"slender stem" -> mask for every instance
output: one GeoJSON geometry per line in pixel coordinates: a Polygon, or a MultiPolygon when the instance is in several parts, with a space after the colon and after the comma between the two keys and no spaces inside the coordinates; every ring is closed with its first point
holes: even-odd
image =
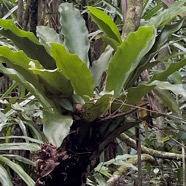
{"type": "Polygon", "coordinates": [[[183,157],[182,158],[183,172],[183,186],[186,186],[186,167],[185,154],[185,149],[184,142],[182,142],[182,153],[183,157]]]}
{"type": "Polygon", "coordinates": [[[139,126],[135,127],[136,134],[136,138],[137,152],[138,162],[137,160],[138,170],[138,186],[142,186],[142,166],[141,151],[142,151],[141,149],[141,145],[140,130],[140,126],[138,125],[139,126]]]}

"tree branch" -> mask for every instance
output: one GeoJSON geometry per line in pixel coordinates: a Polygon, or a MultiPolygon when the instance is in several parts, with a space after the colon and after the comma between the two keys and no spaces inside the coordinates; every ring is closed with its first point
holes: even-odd
{"type": "MultiPolygon", "coordinates": [[[[169,152],[154,150],[155,149],[148,148],[142,145],[141,148],[142,148],[142,152],[150,155],[156,158],[166,159],[177,160],[182,160],[183,156],[182,154],[173,153],[169,152]]],[[[131,147],[135,149],[137,149],[136,144],[136,142],[128,136],[126,134],[122,133],[119,137],[120,140],[124,142],[131,147]]],[[[186,159],[186,156],[185,157],[186,159]]]]}
{"type": "MultiPolygon", "coordinates": [[[[107,182],[108,186],[113,186],[122,185],[120,184],[119,184],[122,179],[122,175],[126,175],[125,174],[129,168],[127,168],[127,167],[123,165],[119,167],[113,174],[109,179],[107,182]]],[[[144,162],[148,162],[154,165],[157,164],[156,160],[154,159],[155,158],[147,154],[142,154],[141,159],[144,162]]],[[[128,163],[137,164],[138,160],[137,156],[135,157],[129,158],[126,162],[128,163]]]]}
{"type": "Polygon", "coordinates": [[[124,23],[125,23],[122,29],[122,38],[124,41],[130,32],[134,32],[140,25],[141,14],[142,12],[143,4],[143,0],[122,0],[121,4],[122,4],[123,8],[122,6],[123,11],[124,23]]]}

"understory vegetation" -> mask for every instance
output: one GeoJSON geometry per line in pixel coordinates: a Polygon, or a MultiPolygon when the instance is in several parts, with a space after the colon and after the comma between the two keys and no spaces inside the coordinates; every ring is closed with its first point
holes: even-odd
{"type": "Polygon", "coordinates": [[[186,140],[186,55],[185,20],[186,4],[185,0],[176,1],[166,0],[159,1],[153,0],[87,0],[77,1],[47,0],[43,1],[29,0],[2,0],[0,4],[0,133],[0,186],[75,186],[87,185],[94,186],[145,185],[186,186],[185,148],[186,140]]]}

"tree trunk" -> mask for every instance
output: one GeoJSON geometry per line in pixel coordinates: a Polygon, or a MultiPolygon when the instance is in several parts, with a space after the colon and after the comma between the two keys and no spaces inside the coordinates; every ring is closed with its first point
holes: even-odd
{"type": "Polygon", "coordinates": [[[31,0],[30,7],[30,31],[33,32],[36,36],[36,29],[38,21],[38,0],[31,0]]]}

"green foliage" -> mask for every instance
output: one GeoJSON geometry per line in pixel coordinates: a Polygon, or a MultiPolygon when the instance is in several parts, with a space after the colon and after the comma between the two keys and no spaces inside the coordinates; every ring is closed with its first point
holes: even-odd
{"type": "Polygon", "coordinates": [[[49,95],[49,94],[52,96],[60,95],[62,99],[62,97],[67,97],[73,94],[73,90],[71,86],[70,81],[66,78],[65,77],[62,72],[58,69],[53,70],[39,69],[30,68],[31,71],[38,76],[38,79],[41,84],[44,84],[44,88],[46,93],[49,95]]]}
{"type": "Polygon", "coordinates": [[[118,43],[118,47],[121,42],[121,37],[117,27],[110,17],[107,14],[100,10],[93,7],[90,7],[89,5],[88,9],[90,12],[91,18],[92,16],[93,21],[95,21],[102,31],[110,38],[114,40],[118,43]]]}
{"type": "Polygon", "coordinates": [[[21,178],[28,186],[34,186],[35,184],[34,180],[25,172],[21,166],[17,164],[5,157],[1,156],[0,157],[0,162],[6,163],[10,168],[11,166],[11,170],[12,168],[21,178]]]}
{"type": "Polygon", "coordinates": [[[174,95],[179,95],[183,96],[184,100],[186,98],[186,94],[184,85],[182,84],[170,84],[169,82],[165,81],[160,81],[156,80],[151,83],[149,84],[151,85],[155,85],[160,89],[173,91],[172,92],[176,94],[174,95]]]}
{"type": "MultiPolygon", "coordinates": [[[[161,72],[154,74],[149,82],[145,84],[140,84],[136,87],[132,87],[128,89],[127,98],[127,103],[132,105],[140,101],[141,98],[156,87],[157,84],[153,82],[156,80],[162,81],[164,80],[174,72],[178,70],[186,65],[186,61],[185,59],[179,62],[173,63],[172,63],[169,65],[167,69],[161,72]]],[[[164,101],[164,104],[169,107],[169,108],[171,111],[179,113],[179,110],[177,105],[175,109],[175,100],[174,102],[172,97],[168,94],[164,98],[165,93],[164,92],[160,93],[156,92],[164,101]]]]}
{"type": "Polygon", "coordinates": [[[108,46],[99,58],[98,60],[94,61],[93,62],[91,69],[91,70],[93,77],[95,85],[96,86],[98,86],[101,81],[101,78],[103,74],[108,68],[109,63],[110,59],[112,56],[113,50],[112,48],[108,46]]]}
{"type": "MultiPolygon", "coordinates": [[[[103,32],[102,41],[108,45],[97,60],[89,62],[88,55],[90,44],[88,32],[83,18],[79,10],[69,3],[62,3],[59,8],[62,30],[59,34],[49,27],[38,27],[37,32],[38,40],[32,33],[24,31],[16,27],[12,20],[0,20],[0,34],[6,38],[11,40],[12,43],[4,41],[0,49],[0,63],[6,63],[8,68],[0,64],[0,70],[18,82],[11,87],[9,91],[5,92],[1,98],[5,98],[18,83],[22,84],[42,105],[43,113],[40,106],[30,104],[22,106],[23,103],[18,100],[16,104],[8,105],[6,110],[0,113],[0,132],[4,129],[7,135],[4,137],[0,137],[4,142],[0,144],[0,182],[4,185],[13,185],[9,173],[9,169],[3,164],[5,163],[9,166],[13,166],[13,170],[18,173],[25,182],[29,185],[34,185],[32,178],[26,174],[20,166],[20,162],[33,166],[35,166],[35,162],[11,153],[22,150],[37,151],[41,143],[46,140],[57,147],[61,146],[64,140],[69,134],[76,112],[81,113],[77,116],[85,121],[86,126],[83,125],[79,127],[83,134],[78,133],[78,139],[86,140],[87,132],[96,119],[112,118],[112,120],[101,123],[97,130],[99,131],[103,141],[108,138],[112,139],[115,133],[120,133],[137,125],[141,122],[131,116],[129,111],[133,112],[130,107],[134,107],[152,90],[164,103],[171,112],[180,116],[184,113],[185,105],[182,104],[186,97],[184,84],[181,84],[181,74],[178,69],[182,68],[182,73],[185,74],[184,67],[186,65],[185,54],[179,55],[178,50],[185,51],[184,44],[180,42],[182,36],[177,36],[184,22],[181,18],[172,21],[178,14],[186,12],[185,1],[178,1],[169,8],[162,10],[162,3],[159,3],[149,11],[145,7],[141,25],[137,31],[130,34],[126,40],[122,42],[117,26],[117,17],[115,17],[116,23],[113,22],[110,16],[103,11],[94,7],[88,6],[88,11],[92,19],[98,26],[101,30],[99,34],[103,32]],[[166,69],[160,72],[154,72],[159,61],[155,59],[162,48],[169,46],[169,51],[176,54],[159,60],[166,65],[166,69]],[[35,115],[36,113],[42,118],[44,136],[28,114],[35,115]],[[24,136],[15,136],[11,134],[12,127],[15,123],[19,126],[24,136]],[[146,82],[142,82],[141,73],[146,70],[149,70],[149,80],[146,82]],[[10,142],[12,139],[17,140],[21,139],[23,141],[14,143],[10,142]],[[11,114],[15,112],[19,115],[14,119],[11,114]],[[126,118],[113,117],[127,114],[126,118]],[[173,78],[174,85],[166,80],[173,78]],[[29,137],[28,128],[30,129],[33,136],[29,137]],[[82,109],[76,110],[77,103],[82,109]],[[41,113],[35,112],[39,109],[41,113]],[[7,117],[9,112],[12,113],[7,117]]],[[[114,160],[100,164],[95,170],[95,184],[106,185],[106,178],[111,176],[110,167],[121,165],[136,171],[136,167],[132,164],[127,162],[128,156],[116,157],[114,160]]],[[[105,6],[116,9],[116,14],[121,17],[121,11],[110,1],[104,0],[105,6]]],[[[170,129],[165,132],[175,137],[177,135],[179,140],[185,140],[185,136],[183,132],[173,133],[170,129]]],[[[166,122],[178,129],[185,131],[186,129],[179,123],[172,120],[166,122]]],[[[164,144],[168,144],[170,140],[169,136],[162,139],[164,144]]],[[[170,143],[170,148],[177,149],[170,143]]],[[[96,31],[93,38],[97,39],[96,31]]],[[[153,1],[146,1],[147,5],[153,1]]],[[[26,97],[27,102],[31,97],[26,97]]],[[[152,145],[151,140],[148,144],[152,145]]]]}
{"type": "Polygon", "coordinates": [[[36,96],[36,97],[41,103],[44,107],[49,108],[48,110],[51,111],[51,107],[52,103],[51,104],[49,103],[50,101],[45,99],[42,95],[42,91],[38,91],[33,85],[26,80],[25,79],[25,78],[16,71],[14,69],[6,68],[1,64],[0,65],[1,71],[5,74],[7,75],[21,84],[34,95],[36,96]]]}
{"type": "Polygon", "coordinates": [[[0,166],[0,176],[1,174],[0,178],[0,182],[2,185],[3,186],[13,186],[13,184],[9,175],[8,174],[8,173],[5,168],[1,165],[0,166]]]}
{"type": "Polygon", "coordinates": [[[166,107],[167,105],[168,109],[174,113],[176,113],[180,116],[181,116],[181,112],[180,108],[178,104],[170,92],[171,91],[159,89],[157,86],[154,90],[154,91],[158,97],[162,100],[166,107]]]}
{"type": "MultiPolygon", "coordinates": [[[[163,45],[168,41],[172,34],[179,30],[181,27],[183,23],[183,20],[182,20],[177,23],[169,25],[166,25],[165,27],[158,36],[157,36],[154,44],[150,51],[144,56],[140,63],[131,77],[129,84],[130,87],[137,79],[144,70],[144,69],[148,69],[156,65],[157,65],[158,62],[156,62],[150,63],[153,58],[154,57],[156,56],[163,45]]],[[[174,72],[169,72],[172,73],[174,72]]]]}
{"type": "Polygon", "coordinates": [[[146,20],[148,20],[152,17],[160,10],[164,7],[163,6],[162,2],[157,2],[156,6],[152,7],[151,8],[152,4],[151,6],[152,1],[146,0],[146,2],[144,4],[144,8],[142,18],[146,20]]]}
{"type": "Polygon", "coordinates": [[[83,18],[81,15],[79,10],[74,7],[72,3],[62,3],[59,8],[61,25],[62,25],[62,32],[64,36],[64,44],[70,53],[75,54],[85,63],[86,63],[89,68],[89,65],[88,52],[90,45],[88,38],[88,31],[83,18]]]}
{"type": "Polygon", "coordinates": [[[25,151],[30,152],[34,152],[39,150],[42,143],[43,135],[38,128],[33,122],[32,119],[35,117],[39,117],[42,115],[38,109],[39,104],[33,103],[31,97],[29,97],[28,100],[18,101],[14,104],[8,103],[7,109],[0,113],[1,117],[0,133],[4,132],[6,134],[0,137],[1,142],[0,147],[0,173],[1,177],[0,182],[3,186],[13,185],[12,180],[12,176],[9,169],[10,169],[16,172],[26,184],[26,185],[33,186],[36,184],[29,174],[29,169],[33,170],[35,166],[35,161],[20,156],[21,152],[25,151]],[[21,133],[25,136],[19,135],[15,136],[14,131],[16,128],[21,130],[21,133]],[[28,131],[33,135],[32,137],[28,135],[28,131]],[[38,111],[36,114],[36,107],[38,111]],[[34,110],[29,110],[32,108],[34,110]]]}
{"type": "Polygon", "coordinates": [[[150,49],[154,43],[155,35],[155,30],[153,26],[149,26],[151,27],[141,27],[135,32],[130,34],[126,40],[118,47],[118,49],[111,60],[109,64],[107,75],[106,90],[110,91],[114,90],[114,93],[116,97],[120,94],[123,88],[125,89],[126,85],[129,80],[128,79],[136,68],[140,62],[140,61],[144,56],[150,49]]]}
{"type": "Polygon", "coordinates": [[[85,104],[83,107],[85,111],[85,112],[82,117],[86,120],[90,122],[94,121],[95,119],[105,113],[110,107],[111,101],[113,97],[113,95],[108,93],[105,94],[98,99],[97,99],[95,103],[93,102],[96,100],[92,100],[93,103],[92,104],[90,103],[85,104]]]}
{"type": "Polygon", "coordinates": [[[45,45],[49,44],[50,42],[61,43],[62,45],[63,41],[61,37],[63,37],[60,34],[56,33],[56,31],[54,29],[47,26],[37,26],[37,36],[39,37],[39,41],[45,45]]]}
{"type": "Polygon", "coordinates": [[[64,46],[59,44],[53,43],[51,43],[51,52],[53,57],[55,58],[57,67],[63,72],[67,79],[68,78],[70,80],[75,92],[81,97],[88,96],[91,98],[93,95],[94,84],[91,72],[90,71],[87,67],[87,66],[77,55],[73,54],[67,52],[64,46]],[[73,68],[73,72],[72,70],[73,68]]]}
{"type": "Polygon", "coordinates": [[[0,22],[0,27],[4,28],[0,30],[0,34],[12,40],[17,47],[25,52],[30,58],[34,59],[39,60],[43,67],[44,67],[47,69],[54,69],[55,67],[55,62],[53,58],[51,57],[46,49],[38,40],[34,35],[34,34],[30,32],[24,31],[16,27],[13,21],[14,20],[5,20],[1,19],[0,22]]]}
{"type": "Polygon", "coordinates": [[[181,0],[179,1],[178,1],[174,3],[167,9],[161,10],[157,15],[152,17],[149,19],[145,21],[142,20],[142,25],[149,25],[147,26],[153,25],[157,28],[160,27],[162,28],[175,18],[177,16],[185,12],[186,10],[186,6],[184,6],[185,2],[185,0],[181,0]]]}
{"type": "MultiPolygon", "coordinates": [[[[2,62],[6,62],[10,68],[6,68],[1,65],[1,70],[21,83],[43,104],[43,106],[49,108],[51,118],[57,117],[60,121],[60,117],[65,117],[60,113],[68,111],[70,115],[74,110],[74,103],[78,103],[73,98],[74,94],[81,97],[85,103],[84,108],[84,112],[82,117],[88,121],[93,121],[98,117],[105,113],[109,109],[112,96],[109,92],[114,91],[114,97],[119,97],[123,89],[127,94],[127,103],[134,105],[144,96],[150,91],[154,89],[157,85],[153,80],[163,80],[177,70],[185,65],[185,61],[171,64],[165,71],[153,76],[149,84],[144,83],[136,87],[132,87],[142,71],[157,64],[150,62],[160,49],[168,40],[172,33],[180,29],[183,23],[183,21],[170,25],[166,25],[168,19],[167,14],[168,10],[161,12],[162,19],[155,23],[161,16],[157,15],[151,18],[154,22],[156,27],[152,26],[141,26],[137,31],[130,34],[126,40],[122,42],[117,26],[106,13],[93,7],[87,7],[92,18],[104,32],[106,42],[110,44],[116,51],[112,57],[113,50],[108,47],[98,60],[93,62],[91,70],[89,70],[88,54],[89,46],[88,33],[83,19],[79,11],[72,4],[64,3],[59,8],[61,19],[63,38],[64,42],[62,42],[60,35],[56,33],[50,28],[39,27],[37,29],[40,42],[32,33],[20,30],[9,20],[0,20],[0,26],[2,27],[1,34],[11,39],[17,47],[24,51],[13,51],[7,47],[0,47],[0,56],[2,62]],[[109,93],[100,94],[98,98],[94,98],[94,90],[95,86],[99,86],[102,80],[102,74],[107,70],[105,90],[109,93]],[[157,37],[156,28],[164,24],[164,29],[157,37]],[[26,41],[29,43],[25,46],[26,41]]],[[[60,125],[55,121],[55,125],[48,121],[46,113],[45,124],[44,123],[45,134],[51,142],[59,147],[69,131],[72,122],[69,118],[66,123],[60,125]],[[66,132],[59,134],[60,138],[55,140],[55,136],[51,137],[50,131],[50,126],[60,132],[63,126],[66,132]]],[[[164,100],[172,111],[178,111],[173,102],[171,103],[164,100]]],[[[174,17],[184,10],[179,8],[179,10],[174,10],[174,17]]],[[[176,8],[170,7],[170,12],[176,8]]],[[[147,19],[144,25],[148,25],[147,19]]]]}
{"type": "Polygon", "coordinates": [[[71,116],[68,115],[64,116],[66,115],[49,114],[48,112],[44,112],[44,124],[43,129],[44,133],[47,138],[49,142],[57,147],[60,147],[62,143],[64,138],[69,134],[71,125],[72,125],[73,121],[71,116]]]}
{"type": "Polygon", "coordinates": [[[36,151],[40,149],[40,145],[35,144],[31,144],[30,142],[30,144],[26,143],[6,143],[8,144],[4,143],[6,144],[0,144],[0,150],[13,150],[11,149],[16,150],[23,150],[36,151]]]}
{"type": "Polygon", "coordinates": [[[94,172],[95,170],[94,176],[93,174],[94,179],[90,181],[89,181],[88,185],[98,185],[96,184],[103,185],[103,186],[109,183],[106,182],[106,179],[110,178],[112,175],[112,171],[118,171],[117,173],[118,175],[120,174],[119,170],[117,170],[117,165],[118,167],[120,166],[122,167],[120,171],[122,171],[122,169],[128,169],[136,171],[137,169],[137,167],[127,160],[130,159],[135,159],[136,157],[136,155],[131,155],[126,154],[122,155],[117,155],[116,158],[110,160],[105,162],[102,162],[95,167],[94,172]],[[111,166],[112,168],[112,169],[110,168],[111,166]]]}
{"type": "Polygon", "coordinates": [[[154,75],[151,80],[150,82],[155,81],[153,80],[158,80],[162,81],[160,80],[165,80],[168,76],[177,71],[181,68],[185,66],[186,64],[186,59],[184,59],[178,62],[172,63],[171,63],[168,68],[164,71],[159,73],[154,74],[154,75]]]}

